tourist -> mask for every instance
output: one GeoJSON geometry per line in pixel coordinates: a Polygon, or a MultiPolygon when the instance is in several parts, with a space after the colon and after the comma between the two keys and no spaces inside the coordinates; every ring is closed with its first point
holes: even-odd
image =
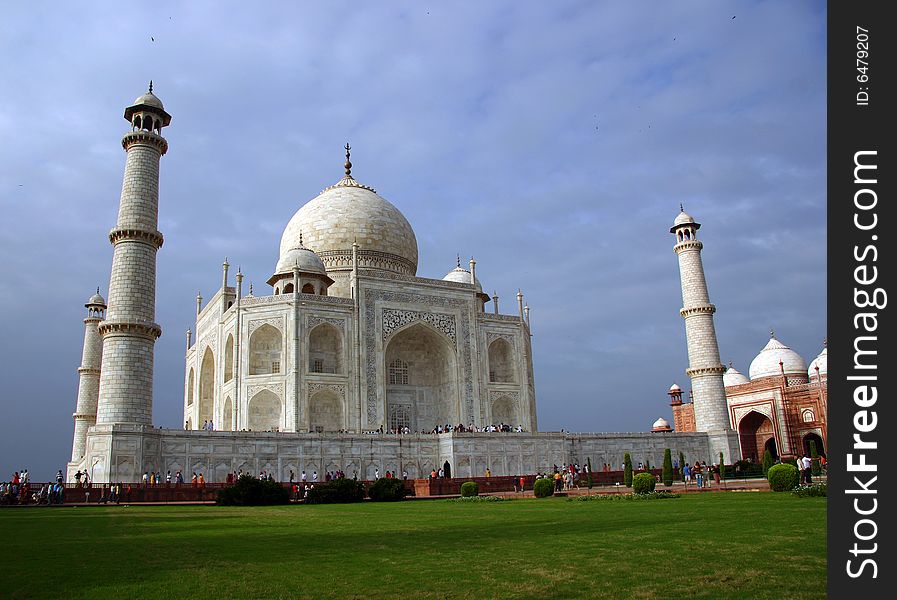
{"type": "Polygon", "coordinates": [[[183,484],[184,482],[183,476],[181,470],[177,470],[176,475],[176,485],[179,486],[183,484]]]}
{"type": "Polygon", "coordinates": [[[205,479],[202,472],[201,474],[200,472],[198,481],[199,483],[199,487],[204,488],[205,486],[205,479]]]}
{"type": "Polygon", "coordinates": [[[318,480],[318,475],[316,470],[314,470],[312,476],[312,480],[313,482],[317,482],[318,480]]]}
{"type": "Polygon", "coordinates": [[[800,460],[803,470],[804,480],[807,485],[810,485],[812,482],[811,478],[812,460],[805,454],[800,460]]]}
{"type": "Polygon", "coordinates": [[[198,481],[198,477],[195,471],[193,471],[192,473],[191,484],[193,488],[197,487],[198,481]]]}
{"type": "Polygon", "coordinates": [[[487,478],[491,477],[491,470],[488,466],[485,471],[485,477],[487,477],[487,478]]]}
{"type": "Polygon", "coordinates": [[[294,481],[295,475],[294,476],[294,471],[291,469],[289,472],[289,483],[292,485],[294,481]]]}
{"type": "Polygon", "coordinates": [[[57,471],[56,477],[57,483],[62,484],[64,480],[64,476],[62,471],[61,469],[57,471]]]}
{"type": "Polygon", "coordinates": [[[403,480],[407,480],[408,478],[408,474],[407,470],[403,470],[402,477],[403,475],[403,480]]]}
{"type": "Polygon", "coordinates": [[[684,480],[687,486],[688,484],[691,480],[691,470],[690,466],[686,463],[683,468],[684,480]]]}
{"type": "Polygon", "coordinates": [[[300,480],[303,484],[306,483],[307,479],[307,475],[305,471],[303,470],[302,469],[300,476],[300,480]]]}
{"type": "Polygon", "coordinates": [[[525,489],[525,476],[520,475],[519,480],[519,491],[522,493],[525,489]]]}
{"type": "Polygon", "coordinates": [[[81,488],[81,481],[82,473],[80,469],[74,475],[76,486],[77,487],[81,488]]]}
{"type": "Polygon", "coordinates": [[[380,473],[379,468],[375,468],[375,480],[379,479],[380,477],[380,473]]]}
{"type": "Polygon", "coordinates": [[[169,488],[170,487],[172,479],[172,475],[170,470],[167,471],[166,480],[166,484],[169,488]]]}
{"type": "Polygon", "coordinates": [[[696,461],[693,468],[693,471],[695,478],[698,489],[703,487],[703,477],[702,470],[700,462],[696,461]]]}

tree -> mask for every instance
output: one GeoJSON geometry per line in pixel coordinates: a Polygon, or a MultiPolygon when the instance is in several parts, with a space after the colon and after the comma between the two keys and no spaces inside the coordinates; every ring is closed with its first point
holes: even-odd
{"type": "Polygon", "coordinates": [[[684,481],[685,479],[684,469],[685,465],[685,457],[683,452],[679,452],[679,475],[681,480],[684,481]]]}
{"type": "Polygon", "coordinates": [[[767,448],[763,456],[762,463],[762,467],[764,478],[767,474],[769,469],[774,463],[771,453],[767,448]]]}
{"type": "Polygon", "coordinates": [[[724,479],[725,477],[725,469],[723,452],[719,452],[719,469],[720,479],[724,479]]]}
{"type": "Polygon", "coordinates": [[[588,489],[592,489],[593,485],[592,474],[591,476],[592,471],[592,467],[590,458],[587,458],[587,471],[588,469],[587,478],[587,485],[588,489]]]}
{"type": "Polygon", "coordinates": [[[624,453],[624,485],[628,487],[632,487],[632,465],[630,453],[624,453]]]}
{"type": "Polygon", "coordinates": [[[673,470],[671,454],[671,450],[667,448],[664,453],[662,476],[663,484],[668,487],[672,486],[673,480],[673,470]]]}

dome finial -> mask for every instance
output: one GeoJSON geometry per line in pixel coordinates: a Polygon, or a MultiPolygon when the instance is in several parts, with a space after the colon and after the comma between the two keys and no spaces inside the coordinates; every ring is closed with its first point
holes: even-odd
{"type": "Polygon", "coordinates": [[[460,258],[460,254],[457,254],[456,261],[456,267],[459,268],[461,267],[460,258]]]}
{"type": "Polygon", "coordinates": [[[151,80],[149,81],[148,92],[151,93],[153,92],[153,81],[151,80]]]}
{"type": "Polygon", "coordinates": [[[100,291],[100,287],[98,285],[96,292],[99,296],[100,291]]]}
{"type": "Polygon", "coordinates": [[[823,344],[824,348],[827,348],[827,339],[828,338],[824,339],[823,344]]]}
{"type": "Polygon", "coordinates": [[[351,170],[352,164],[350,161],[350,152],[351,148],[349,143],[347,142],[345,146],[346,154],[345,153],[346,159],[345,166],[345,174],[347,177],[351,177],[351,170]]]}
{"type": "Polygon", "coordinates": [[[682,203],[680,201],[680,212],[684,212],[684,207],[682,203]]]}
{"type": "Polygon", "coordinates": [[[300,229],[299,236],[299,242],[300,246],[304,246],[303,238],[303,234],[301,230],[300,229]]]}
{"type": "Polygon", "coordinates": [[[773,328],[771,328],[770,331],[770,337],[771,339],[775,338],[775,332],[773,328]]]}
{"type": "Polygon", "coordinates": [[[728,368],[733,368],[733,361],[730,360],[728,366],[730,367],[728,368]]]}

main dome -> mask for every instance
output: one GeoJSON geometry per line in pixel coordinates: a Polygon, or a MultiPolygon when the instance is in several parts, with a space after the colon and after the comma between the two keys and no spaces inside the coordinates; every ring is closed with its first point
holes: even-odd
{"type": "Polygon", "coordinates": [[[329,274],[333,271],[352,270],[352,244],[358,242],[359,265],[363,268],[376,269],[416,276],[418,261],[418,248],[415,234],[410,224],[396,207],[376,193],[373,188],[359,183],[348,173],[339,182],[327,188],[297,211],[286,226],[280,242],[280,256],[284,257],[290,250],[302,244],[313,251],[323,260],[329,274]]]}
{"type": "Polygon", "coordinates": [[[763,377],[780,376],[783,370],[785,375],[798,375],[806,377],[807,365],[804,359],[796,352],[776,339],[773,334],[767,344],[754,359],[749,368],[750,379],[755,380],[763,377]]]}

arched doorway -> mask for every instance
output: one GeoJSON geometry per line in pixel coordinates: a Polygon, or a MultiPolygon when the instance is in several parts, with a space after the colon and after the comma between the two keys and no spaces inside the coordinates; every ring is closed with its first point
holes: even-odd
{"type": "Polygon", "coordinates": [[[385,355],[386,399],[386,425],[390,430],[407,426],[413,431],[430,430],[439,425],[460,423],[461,418],[459,406],[455,350],[449,340],[425,324],[417,322],[395,334],[388,344],[385,355]]]}
{"type": "Polygon", "coordinates": [[[816,451],[819,456],[825,456],[825,450],[822,437],[815,433],[807,433],[803,439],[803,448],[807,456],[811,456],[810,441],[815,442],[816,451]]]}
{"type": "Polygon", "coordinates": [[[516,382],[516,372],[512,347],[505,339],[499,338],[494,341],[490,344],[488,349],[489,369],[489,381],[497,383],[512,383],[516,382]]]}
{"type": "Polygon", "coordinates": [[[768,417],[756,411],[751,411],[740,420],[738,427],[743,457],[750,458],[756,462],[761,461],[765,450],[769,449],[774,459],[778,456],[774,426],[768,417]]]}

